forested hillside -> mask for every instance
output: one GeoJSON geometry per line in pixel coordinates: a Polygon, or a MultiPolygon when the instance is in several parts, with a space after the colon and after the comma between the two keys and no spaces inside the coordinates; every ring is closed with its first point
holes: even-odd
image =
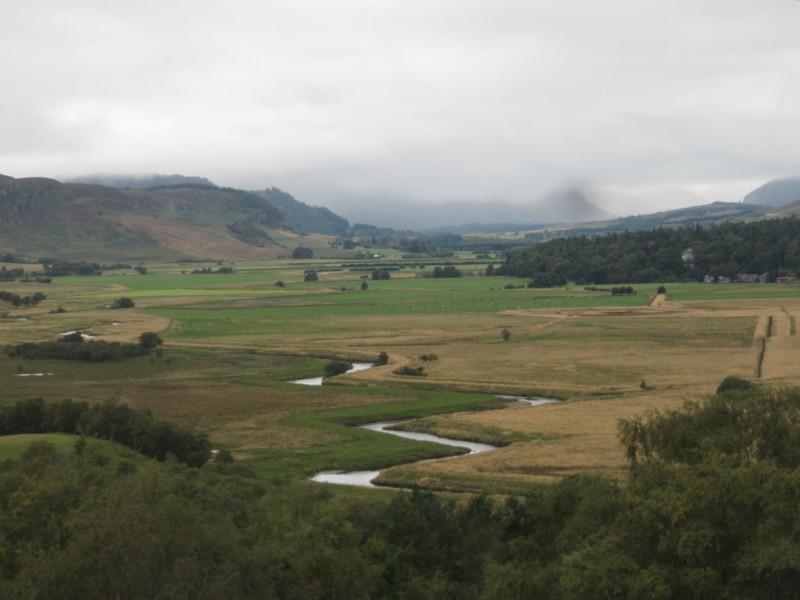
{"type": "Polygon", "coordinates": [[[528,248],[509,257],[503,271],[510,275],[529,278],[538,285],[561,285],[569,281],[590,284],[623,283],[642,283],[677,280],[703,280],[704,276],[736,278],[740,274],[767,274],[770,280],[783,273],[793,273],[800,268],[800,218],[791,217],[751,222],[729,222],[704,228],[700,226],[675,229],[660,228],[642,232],[615,233],[591,237],[586,236],[554,239],[528,248]]]}
{"type": "Polygon", "coordinates": [[[262,191],[254,192],[265,199],[280,210],[290,227],[300,233],[318,233],[334,235],[341,235],[348,229],[349,223],[346,219],[337,215],[325,207],[309,205],[299,201],[289,194],[273,187],[262,191]]]}

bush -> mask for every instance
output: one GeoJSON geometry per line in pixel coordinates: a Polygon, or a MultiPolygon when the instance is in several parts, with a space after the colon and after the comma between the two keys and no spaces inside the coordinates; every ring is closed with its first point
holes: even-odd
{"type": "Polygon", "coordinates": [[[423,366],[414,367],[407,366],[407,365],[394,370],[393,373],[404,376],[418,376],[416,377],[426,376],[423,366]]]}
{"type": "Polygon", "coordinates": [[[307,282],[317,282],[319,278],[318,279],[318,275],[316,271],[310,270],[311,271],[306,271],[304,274],[304,281],[307,282]]]}
{"type": "Polygon", "coordinates": [[[613,287],[611,291],[612,296],[619,295],[635,295],[636,293],[634,289],[630,286],[622,286],[620,287],[613,287]]]}
{"type": "Polygon", "coordinates": [[[380,366],[388,364],[389,358],[388,354],[385,352],[380,352],[378,356],[378,358],[375,363],[376,366],[380,366]]]}
{"type": "Polygon", "coordinates": [[[114,300],[110,307],[113,309],[124,309],[133,308],[135,305],[134,301],[130,298],[126,297],[121,297],[114,300]]]}
{"type": "Polygon", "coordinates": [[[331,377],[345,373],[353,368],[352,364],[344,361],[340,361],[332,361],[327,364],[324,369],[325,377],[331,377]]]}
{"type": "Polygon", "coordinates": [[[438,357],[434,354],[424,354],[419,357],[419,359],[425,362],[430,362],[438,360],[438,357]]]}
{"type": "Polygon", "coordinates": [[[751,381],[735,376],[728,376],[720,383],[716,391],[717,394],[721,394],[729,392],[745,392],[755,390],[758,386],[751,381]]]}

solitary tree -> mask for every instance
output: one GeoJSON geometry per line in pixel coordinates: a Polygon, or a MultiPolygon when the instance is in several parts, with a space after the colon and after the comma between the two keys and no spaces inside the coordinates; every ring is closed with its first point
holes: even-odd
{"type": "Polygon", "coordinates": [[[504,327],[501,332],[501,335],[504,340],[505,341],[509,341],[512,335],[511,331],[506,327],[504,327]]]}
{"type": "Polygon", "coordinates": [[[139,337],[139,342],[143,349],[148,350],[148,351],[154,349],[163,344],[163,340],[157,333],[150,331],[142,333],[139,337]]]}
{"type": "Polygon", "coordinates": [[[292,255],[293,259],[312,259],[314,254],[312,249],[304,246],[299,246],[293,250],[292,255]]]}
{"type": "Polygon", "coordinates": [[[111,305],[111,309],[122,309],[133,308],[135,305],[134,301],[128,297],[121,297],[116,299],[115,299],[111,305]]]}

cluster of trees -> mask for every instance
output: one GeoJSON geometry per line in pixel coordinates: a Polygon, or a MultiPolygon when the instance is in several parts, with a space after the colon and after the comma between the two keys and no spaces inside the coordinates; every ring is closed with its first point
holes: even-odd
{"type": "Polygon", "coordinates": [[[89,362],[102,362],[112,360],[118,360],[146,355],[163,344],[162,338],[153,332],[146,332],[140,335],[138,343],[109,342],[104,340],[93,340],[85,341],[81,332],[75,332],[64,336],[55,341],[39,342],[26,342],[6,346],[5,353],[12,358],[17,357],[29,360],[46,359],[71,360],[89,362]]]}
{"type": "Polygon", "coordinates": [[[121,297],[114,300],[110,306],[110,308],[115,309],[127,309],[135,307],[135,302],[131,298],[127,297],[121,297]]]}
{"type": "Polygon", "coordinates": [[[502,274],[534,279],[544,274],[555,277],[561,282],[574,281],[580,284],[601,284],[625,282],[648,283],[658,281],[689,280],[702,281],[705,276],[735,278],[741,273],[760,274],[767,273],[769,281],[781,274],[793,273],[800,270],[800,219],[796,217],[749,222],[728,222],[704,228],[699,226],[675,229],[660,228],[649,231],[618,233],[589,237],[557,238],[528,248],[509,257],[505,265],[498,270],[502,274]]]}
{"type": "Polygon", "coordinates": [[[303,481],[291,484],[259,480],[245,465],[212,461],[195,470],[168,463],[139,470],[87,459],[85,450],[62,456],[46,445],[32,446],[20,460],[0,463],[0,597],[109,598],[388,598],[503,600],[586,598],[734,599],[798,597],[800,543],[796,516],[800,485],[800,390],[765,390],[740,381],[729,382],[709,401],[622,422],[621,437],[632,463],[629,481],[579,475],[502,500],[479,495],[459,500],[424,491],[346,500],[303,481]]]}
{"type": "Polygon", "coordinates": [[[292,259],[310,259],[314,257],[313,249],[303,246],[298,246],[293,250],[292,255],[292,259]]]}
{"type": "Polygon", "coordinates": [[[420,366],[413,367],[409,365],[405,365],[394,370],[393,373],[403,376],[408,376],[423,377],[427,375],[425,372],[424,367],[420,366]]]}
{"type": "Polygon", "coordinates": [[[133,409],[125,405],[109,401],[99,404],[90,405],[85,401],[74,401],[70,399],[48,404],[41,398],[34,398],[0,406],[0,435],[51,433],[62,433],[88,436],[116,442],[146,456],[163,461],[170,455],[186,465],[198,467],[206,463],[211,455],[211,446],[206,436],[162,420],[155,419],[150,411],[133,409]]]}
{"type": "Polygon", "coordinates": [[[35,306],[48,297],[41,292],[37,292],[32,295],[23,296],[4,290],[0,290],[0,301],[4,301],[10,303],[15,307],[22,306],[35,306]]]}
{"type": "Polygon", "coordinates": [[[212,269],[207,267],[205,268],[191,270],[191,274],[230,274],[234,273],[234,269],[231,267],[220,267],[216,269],[212,269]]]}
{"type": "Polygon", "coordinates": [[[391,274],[389,269],[383,268],[378,269],[373,269],[371,276],[373,280],[387,280],[391,279],[391,274]]]}
{"type": "Polygon", "coordinates": [[[635,295],[636,293],[633,287],[629,286],[619,286],[611,288],[611,292],[612,296],[615,295],[635,295]]]}
{"type": "Polygon", "coordinates": [[[44,274],[50,276],[85,275],[102,275],[103,270],[111,270],[128,269],[132,268],[130,264],[122,263],[114,263],[107,265],[94,262],[76,261],[69,261],[51,258],[41,258],[38,262],[43,265],[44,274]]]}
{"type": "Polygon", "coordinates": [[[0,280],[5,281],[10,281],[14,280],[18,278],[24,277],[25,273],[24,268],[15,268],[7,269],[5,265],[0,266],[0,280]]]}
{"type": "Polygon", "coordinates": [[[459,269],[452,265],[447,265],[443,267],[439,266],[434,267],[432,274],[432,277],[437,278],[455,278],[462,277],[463,273],[459,269]]]}

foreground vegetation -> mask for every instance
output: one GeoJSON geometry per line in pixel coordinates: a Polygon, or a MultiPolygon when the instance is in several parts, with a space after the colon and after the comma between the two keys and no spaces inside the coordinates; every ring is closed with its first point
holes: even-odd
{"type": "Polygon", "coordinates": [[[197,470],[174,463],[139,467],[78,447],[72,452],[59,452],[46,443],[34,444],[18,459],[0,463],[0,537],[3,546],[0,592],[3,597],[124,598],[452,598],[793,598],[798,596],[796,512],[800,391],[751,388],[721,392],[708,401],[622,423],[620,434],[631,459],[631,479],[624,481],[577,475],[550,486],[530,488],[525,495],[496,500],[482,495],[457,500],[419,490],[377,496],[335,495],[320,485],[263,481],[244,465],[213,462],[197,470]]]}

